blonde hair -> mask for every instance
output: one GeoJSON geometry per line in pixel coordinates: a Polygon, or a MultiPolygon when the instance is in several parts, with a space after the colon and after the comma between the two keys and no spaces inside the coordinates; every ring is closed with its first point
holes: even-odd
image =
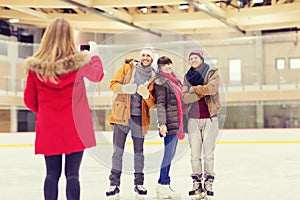
{"type": "Polygon", "coordinates": [[[72,54],[76,52],[76,48],[74,40],[74,30],[73,28],[67,19],[59,17],[50,22],[50,23],[46,29],[42,38],[40,46],[36,53],[32,56],[41,60],[45,65],[45,69],[39,78],[43,80],[49,80],[50,82],[57,83],[57,77],[55,73],[55,61],[64,57],[72,54]]]}

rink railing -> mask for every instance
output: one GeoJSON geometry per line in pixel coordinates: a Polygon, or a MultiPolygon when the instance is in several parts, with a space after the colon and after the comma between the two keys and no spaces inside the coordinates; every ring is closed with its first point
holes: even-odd
{"type": "MultiPolygon", "coordinates": [[[[300,89],[300,83],[296,83],[292,84],[284,84],[262,85],[231,85],[223,87],[226,93],[227,92],[233,92],[254,91],[266,91],[287,90],[295,90],[300,89]]],[[[18,96],[22,97],[26,82],[26,78],[20,78],[20,79],[8,76],[3,76],[1,77],[0,78],[0,95],[3,96],[18,96]]],[[[98,89],[96,88],[95,90],[87,92],[88,96],[103,96],[112,95],[112,92],[108,90],[98,89]]]]}
{"type": "MultiPolygon", "coordinates": [[[[300,144],[300,128],[288,128],[290,129],[278,128],[273,129],[224,129],[220,130],[219,138],[216,144],[219,145],[287,145],[300,144]]],[[[17,133],[0,133],[0,148],[11,148],[30,147],[34,147],[35,132],[19,132],[17,133]]],[[[111,131],[103,131],[99,132],[96,132],[97,146],[108,146],[112,145],[112,137],[113,135],[111,131]]],[[[157,131],[151,130],[146,136],[145,141],[145,145],[150,146],[163,145],[163,140],[158,136],[157,131]]],[[[188,139],[187,135],[183,140],[179,140],[179,145],[188,145],[188,139]]],[[[126,144],[130,146],[133,145],[130,137],[128,137],[126,144]]]]}

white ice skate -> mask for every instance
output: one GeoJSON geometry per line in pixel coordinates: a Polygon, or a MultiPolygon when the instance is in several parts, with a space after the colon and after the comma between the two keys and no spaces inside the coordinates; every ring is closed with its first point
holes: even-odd
{"type": "Polygon", "coordinates": [[[210,200],[208,197],[205,192],[200,192],[202,193],[198,192],[194,192],[196,193],[192,195],[189,195],[190,199],[193,200],[210,200]]]}
{"type": "Polygon", "coordinates": [[[120,190],[119,186],[110,186],[109,190],[106,192],[106,196],[107,196],[109,200],[119,200],[120,198],[120,190]]]}
{"type": "Polygon", "coordinates": [[[171,185],[164,185],[158,184],[158,185],[156,189],[156,194],[158,199],[165,199],[180,200],[181,198],[181,194],[174,191],[170,186],[171,185]]]}
{"type": "Polygon", "coordinates": [[[135,198],[138,200],[143,200],[145,199],[147,195],[147,191],[143,185],[135,185],[134,190],[136,194],[135,193],[135,198]]]}
{"type": "Polygon", "coordinates": [[[207,175],[204,182],[204,188],[207,198],[208,199],[210,200],[214,195],[214,193],[212,187],[214,180],[214,176],[208,175],[207,175]]]}
{"type": "Polygon", "coordinates": [[[206,191],[203,189],[202,184],[202,175],[194,174],[196,175],[192,175],[193,183],[193,187],[191,191],[189,191],[189,196],[191,200],[208,200],[207,197],[206,191]]]}

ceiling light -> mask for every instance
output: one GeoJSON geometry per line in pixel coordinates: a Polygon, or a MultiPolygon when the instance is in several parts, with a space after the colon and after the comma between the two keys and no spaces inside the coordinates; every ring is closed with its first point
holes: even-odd
{"type": "Polygon", "coordinates": [[[178,9],[182,10],[190,8],[189,7],[189,5],[187,4],[182,4],[184,5],[180,5],[179,4],[178,9]]]}
{"type": "Polygon", "coordinates": [[[205,4],[201,3],[200,5],[199,3],[199,9],[206,10],[207,10],[207,8],[205,4]]]}
{"type": "Polygon", "coordinates": [[[8,20],[10,21],[8,22],[13,23],[19,23],[20,20],[17,18],[13,18],[8,20]]]}
{"type": "Polygon", "coordinates": [[[145,15],[147,13],[147,9],[148,8],[144,7],[140,9],[145,15]]]}
{"type": "Polygon", "coordinates": [[[253,4],[259,3],[263,3],[263,0],[252,0],[253,4]]]}

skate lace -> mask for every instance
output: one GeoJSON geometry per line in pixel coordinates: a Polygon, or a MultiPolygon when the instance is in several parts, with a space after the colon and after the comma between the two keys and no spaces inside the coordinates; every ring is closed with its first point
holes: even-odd
{"type": "Polygon", "coordinates": [[[161,187],[165,190],[168,190],[172,192],[175,192],[170,185],[165,185],[167,186],[163,186],[161,187]]]}
{"type": "Polygon", "coordinates": [[[170,191],[175,192],[171,187],[170,185],[169,187],[170,191]]]}
{"type": "Polygon", "coordinates": [[[108,191],[108,192],[112,192],[116,190],[115,189],[119,186],[110,186],[110,187],[108,191]]]}
{"type": "Polygon", "coordinates": [[[166,199],[171,199],[169,198],[174,199],[172,198],[176,199],[178,199],[174,197],[179,196],[180,196],[180,194],[173,190],[170,185],[163,185],[160,191],[160,196],[164,198],[162,199],[168,198],[166,199]]]}
{"type": "Polygon", "coordinates": [[[137,189],[140,191],[146,191],[146,190],[143,185],[136,185],[137,189]]]}
{"type": "Polygon", "coordinates": [[[193,182],[193,190],[198,190],[201,183],[202,182],[193,182]]]}
{"type": "Polygon", "coordinates": [[[212,190],[212,181],[211,180],[207,180],[205,183],[205,189],[208,190],[212,190]]]}

